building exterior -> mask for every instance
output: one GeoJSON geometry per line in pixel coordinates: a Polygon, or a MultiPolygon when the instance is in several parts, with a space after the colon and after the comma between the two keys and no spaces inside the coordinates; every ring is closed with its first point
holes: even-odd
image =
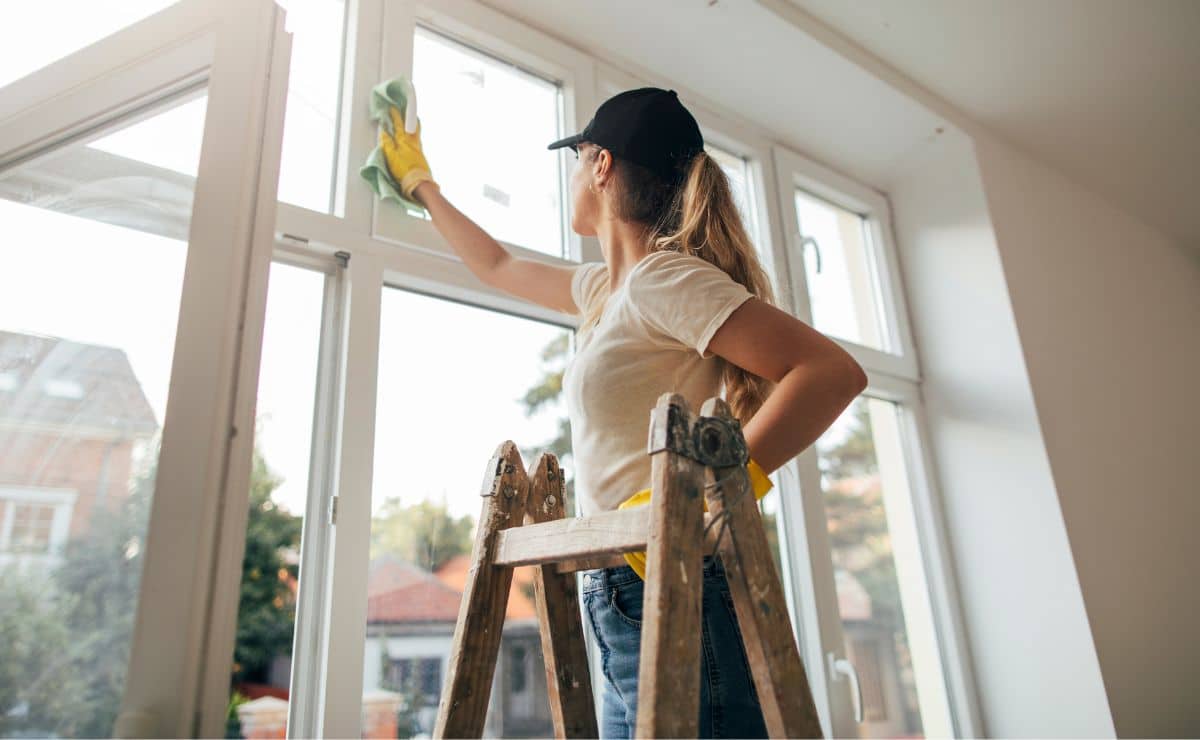
{"type": "Polygon", "coordinates": [[[158,422],[123,350],[44,336],[0,331],[0,567],[29,564],[54,566],[68,540],[87,531],[95,511],[114,506],[129,495],[135,455],[157,432],[158,422]]]}
{"type": "MultiPolygon", "coordinates": [[[[364,664],[364,694],[381,689],[402,694],[400,736],[431,736],[441,694],[470,561],[468,554],[453,557],[432,573],[411,564],[389,558],[373,560],[368,585],[368,614],[364,664]]],[[[515,567],[484,731],[487,737],[545,737],[553,735],[539,630],[533,596],[533,566],[515,567]]]]}

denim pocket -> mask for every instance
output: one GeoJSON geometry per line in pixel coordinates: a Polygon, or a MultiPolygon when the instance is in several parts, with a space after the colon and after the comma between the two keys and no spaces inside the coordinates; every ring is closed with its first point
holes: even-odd
{"type": "Polygon", "coordinates": [[[630,624],[641,627],[643,613],[644,582],[639,580],[619,584],[611,587],[610,606],[615,614],[630,624]]]}

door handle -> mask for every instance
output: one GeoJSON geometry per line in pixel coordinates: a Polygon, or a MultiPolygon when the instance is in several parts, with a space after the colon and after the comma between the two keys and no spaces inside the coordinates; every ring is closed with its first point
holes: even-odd
{"type": "Polygon", "coordinates": [[[847,658],[837,658],[831,650],[827,655],[830,673],[834,675],[841,674],[846,676],[851,684],[855,723],[863,723],[863,697],[860,682],[855,667],[847,658]]]}

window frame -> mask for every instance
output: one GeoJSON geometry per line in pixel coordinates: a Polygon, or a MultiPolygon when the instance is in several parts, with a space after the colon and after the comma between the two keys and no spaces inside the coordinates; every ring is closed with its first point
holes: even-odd
{"type": "Polygon", "coordinates": [[[144,562],[124,695],[113,732],[117,735],[206,736],[223,734],[246,522],[252,437],[232,430],[253,428],[253,390],[257,384],[272,220],[287,77],[268,73],[290,54],[290,36],[283,31],[283,12],[270,0],[182,0],[9,84],[0,100],[0,172],[127,126],[205,90],[209,100],[187,236],[188,247],[153,503],[143,551],[144,562]]]}
{"type": "MultiPolygon", "coordinates": [[[[481,54],[515,66],[559,85],[561,100],[560,124],[566,135],[583,127],[595,106],[592,62],[587,56],[551,37],[473,0],[440,0],[437,4],[399,0],[388,7],[387,35],[404,34],[404,41],[395,44],[388,38],[385,44],[384,79],[403,73],[411,79],[413,63],[412,52],[412,29],[419,26],[471,48],[481,54]]],[[[412,249],[417,249],[457,260],[457,255],[430,221],[409,216],[400,209],[374,199],[371,235],[381,241],[412,249]]],[[[599,257],[598,243],[593,254],[583,239],[570,230],[570,205],[567,187],[570,165],[564,153],[560,150],[561,231],[567,258],[559,257],[505,241],[499,242],[515,256],[566,265],[599,257]]]]}
{"type": "Polygon", "coordinates": [[[870,236],[869,248],[879,272],[875,277],[880,290],[879,300],[885,323],[881,328],[898,347],[898,353],[887,352],[835,336],[829,335],[864,367],[915,382],[920,382],[919,365],[909,323],[907,305],[899,274],[898,252],[894,243],[890,204],[884,195],[778,143],[772,149],[777,181],[776,186],[789,254],[798,257],[792,261],[790,277],[795,286],[797,316],[809,324],[814,325],[797,212],[794,203],[796,189],[801,189],[834,205],[861,215],[870,236]]]}
{"type": "Polygon", "coordinates": [[[53,558],[60,556],[69,535],[69,527],[78,495],[77,490],[66,488],[31,488],[24,486],[0,486],[0,567],[5,567],[7,559],[19,559],[28,557],[53,558]],[[16,510],[19,505],[38,506],[51,509],[53,513],[48,534],[47,549],[41,552],[18,551],[12,550],[12,540],[16,522],[16,510]]]}
{"type": "MultiPolygon", "coordinates": [[[[267,0],[181,0],[175,5],[11,84],[0,99],[0,170],[165,101],[164,93],[208,83],[210,100],[240,101],[253,115],[207,120],[193,213],[212,213],[221,206],[238,217],[190,227],[189,270],[201,243],[214,254],[196,262],[213,270],[187,278],[175,353],[219,346],[203,382],[177,367],[172,370],[168,424],[176,430],[165,469],[192,488],[159,484],[146,554],[160,564],[143,579],[143,593],[174,594],[198,616],[183,633],[170,617],[140,605],[129,681],[118,730],[141,735],[217,735],[223,726],[240,576],[251,434],[227,439],[231,427],[252,428],[269,262],[273,258],[325,265],[328,271],[317,415],[324,437],[315,441],[305,526],[304,563],[324,557],[325,575],[300,586],[295,644],[320,645],[303,661],[293,660],[292,691],[310,709],[290,715],[288,736],[354,736],[359,734],[381,300],[385,286],[419,290],[483,307],[573,328],[578,318],[536,306],[481,284],[428,222],[415,220],[378,201],[356,174],[378,136],[366,113],[370,90],[378,80],[412,71],[412,29],[418,22],[498,56],[563,80],[563,131],[579,131],[601,101],[600,85],[622,89],[649,84],[676,89],[696,116],[708,141],[746,159],[764,265],[772,278],[780,304],[803,318],[808,292],[787,217],[798,155],[780,144],[780,136],[632,63],[577,49],[475,0],[347,0],[332,215],[274,201],[276,190],[261,183],[278,171],[290,58],[280,12],[267,0]],[[195,546],[172,554],[171,532],[195,520],[203,523],[195,546]],[[185,388],[227,401],[216,409],[176,403],[185,388]],[[197,305],[215,296],[238,310],[206,319],[197,305]],[[235,206],[221,191],[256,194],[254,202],[235,206]],[[337,527],[330,519],[336,493],[337,527]],[[220,564],[212,578],[203,566],[220,564]],[[213,594],[211,614],[203,600],[213,594]]],[[[979,734],[977,706],[931,458],[919,391],[919,371],[907,324],[886,198],[813,162],[802,171],[860,199],[873,196],[888,273],[903,352],[900,357],[842,342],[868,371],[870,393],[891,394],[913,411],[908,466],[938,626],[960,735],[979,734]]],[[[806,530],[815,527],[800,490],[811,490],[816,455],[811,449],[787,464],[796,475],[779,479],[781,541],[788,549],[783,580],[827,734],[830,706],[849,708],[845,683],[827,672],[820,646],[821,623],[802,602],[816,590],[806,530]]],[[[569,260],[505,243],[511,254],[554,264],[603,260],[597,240],[570,234],[569,260]]]]}

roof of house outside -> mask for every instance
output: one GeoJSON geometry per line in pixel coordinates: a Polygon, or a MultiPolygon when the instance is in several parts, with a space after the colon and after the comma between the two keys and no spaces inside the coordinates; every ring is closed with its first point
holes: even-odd
{"type": "MultiPolygon", "coordinates": [[[[457,620],[472,556],[463,554],[451,558],[439,567],[435,573],[429,573],[418,566],[393,556],[382,556],[371,562],[368,578],[368,613],[367,622],[371,624],[436,621],[453,623],[457,620]]],[[[506,612],[506,619],[530,619],[536,617],[536,609],[531,597],[526,595],[526,589],[532,594],[534,566],[518,566],[514,571],[506,612]]]]}
{"type": "Polygon", "coordinates": [[[117,348],[76,342],[55,337],[0,331],[0,419],[23,425],[42,425],[106,431],[120,436],[137,437],[149,436],[158,429],[158,422],[124,351],[117,348]]]}

